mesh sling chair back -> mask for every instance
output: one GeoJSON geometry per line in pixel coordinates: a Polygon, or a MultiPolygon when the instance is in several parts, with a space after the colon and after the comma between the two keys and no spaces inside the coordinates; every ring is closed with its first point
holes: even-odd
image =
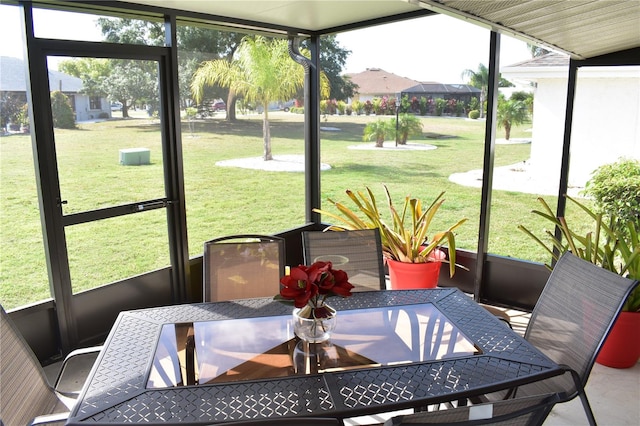
{"type": "Polygon", "coordinates": [[[277,294],[280,288],[280,279],[285,273],[284,252],[285,254],[284,240],[278,237],[252,234],[227,236],[208,241],[204,245],[203,274],[203,297],[205,302],[261,297],[271,297],[277,294]]]}
{"type": "Polygon", "coordinates": [[[343,270],[349,275],[349,282],[355,286],[353,291],[359,291],[382,290],[386,289],[386,284],[380,234],[378,229],[364,229],[362,230],[330,231],[306,231],[302,233],[304,258],[305,264],[309,265],[317,260],[331,259],[334,268],[343,270]]]}
{"type": "Polygon", "coordinates": [[[564,375],[516,388],[517,397],[551,392],[564,394],[564,399],[569,400],[579,396],[589,423],[594,426],[596,422],[584,388],[598,353],[630,292],[638,285],[638,281],[628,279],[581,259],[570,253],[565,253],[557,262],[533,310],[525,335],[526,339],[557,363],[565,367],[566,371],[564,375]]]}
{"type": "Polygon", "coordinates": [[[62,363],[61,369],[54,386],[50,385],[41,365],[15,324],[7,314],[2,306],[0,306],[0,422],[5,426],[23,426],[29,424],[64,424],[77,396],[77,392],[67,392],[63,394],[58,386],[69,363],[80,358],[88,358],[93,363],[100,348],[88,348],[75,351],[69,354],[62,363]]]}
{"type": "Polygon", "coordinates": [[[461,406],[444,410],[417,413],[393,417],[385,422],[383,426],[406,426],[431,425],[435,424],[468,426],[483,425],[518,426],[533,426],[542,425],[553,407],[560,399],[559,394],[547,394],[520,398],[516,398],[470,406],[461,406]]]}

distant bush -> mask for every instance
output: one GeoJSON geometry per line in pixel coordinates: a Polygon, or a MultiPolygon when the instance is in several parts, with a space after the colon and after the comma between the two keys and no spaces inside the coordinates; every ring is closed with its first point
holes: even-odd
{"type": "Polygon", "coordinates": [[[472,97],[467,106],[468,106],[469,110],[479,110],[479,101],[477,97],[472,97]]]}
{"type": "Polygon", "coordinates": [[[469,110],[468,116],[470,119],[474,119],[474,120],[479,118],[480,114],[481,113],[477,110],[471,110],[470,112],[469,110]]]}
{"type": "Polygon", "coordinates": [[[419,111],[420,115],[424,116],[427,115],[429,109],[429,105],[432,100],[427,98],[421,97],[419,101],[419,111]]]}
{"type": "Polygon", "coordinates": [[[19,116],[25,103],[25,96],[22,94],[7,92],[3,92],[2,101],[2,106],[0,109],[0,127],[6,127],[7,124],[11,123],[16,124],[20,124],[19,116]]]}
{"type": "Polygon", "coordinates": [[[367,100],[364,104],[364,110],[366,115],[370,115],[373,111],[374,107],[372,102],[370,101],[372,100],[367,100]]]}
{"type": "Polygon", "coordinates": [[[293,107],[289,109],[291,113],[300,114],[304,114],[304,107],[293,107]]]}
{"type": "Polygon", "coordinates": [[[192,119],[196,118],[198,112],[197,108],[189,107],[185,109],[185,115],[187,119],[192,119]]]}
{"type": "Polygon", "coordinates": [[[55,91],[51,93],[51,103],[54,127],[57,128],[72,129],[76,128],[75,123],[74,115],[69,98],[60,91],[55,91]]]}
{"type": "Polygon", "coordinates": [[[443,114],[447,105],[447,101],[446,100],[441,98],[437,98],[435,101],[435,115],[440,116],[443,114]]]}
{"type": "Polygon", "coordinates": [[[584,193],[594,198],[598,210],[604,214],[617,216],[619,222],[615,225],[623,226],[629,221],[640,222],[640,160],[622,159],[617,162],[603,165],[597,168],[593,173],[591,179],[587,182],[584,193]]]}
{"type": "Polygon", "coordinates": [[[29,117],[28,106],[29,105],[25,103],[20,109],[17,115],[16,116],[16,122],[23,126],[28,126],[30,122],[29,117]]]}
{"type": "Polygon", "coordinates": [[[364,103],[356,100],[355,100],[353,101],[352,101],[351,105],[353,112],[354,113],[359,115],[364,113],[364,103]]]}

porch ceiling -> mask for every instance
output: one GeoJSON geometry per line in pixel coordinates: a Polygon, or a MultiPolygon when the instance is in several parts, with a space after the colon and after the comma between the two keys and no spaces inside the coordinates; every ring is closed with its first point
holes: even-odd
{"type": "Polygon", "coordinates": [[[418,12],[423,8],[465,20],[516,37],[565,52],[578,60],[620,51],[640,46],[640,1],[634,0],[340,0],[235,0],[124,0],[131,3],[168,8],[263,23],[271,27],[297,29],[301,32],[316,33],[329,33],[349,26],[370,25],[376,20],[383,20],[399,15],[418,12]]]}

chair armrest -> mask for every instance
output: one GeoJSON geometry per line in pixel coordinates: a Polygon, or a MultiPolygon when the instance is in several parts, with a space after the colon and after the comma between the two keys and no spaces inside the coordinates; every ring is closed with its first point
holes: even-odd
{"type": "Polygon", "coordinates": [[[73,397],[78,395],[102,347],[103,346],[94,346],[75,350],[68,354],[63,361],[58,375],[54,384],[54,389],[61,394],[73,397]],[[75,380],[70,378],[70,372],[75,373],[75,380]]]}

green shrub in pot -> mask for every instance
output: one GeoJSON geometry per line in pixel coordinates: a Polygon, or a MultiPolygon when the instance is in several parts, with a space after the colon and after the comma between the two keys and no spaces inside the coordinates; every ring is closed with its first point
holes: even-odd
{"type": "Polygon", "coordinates": [[[612,226],[620,226],[624,228],[629,221],[640,222],[640,160],[628,159],[621,159],[614,163],[605,164],[597,168],[593,173],[584,190],[584,194],[594,198],[596,210],[604,213],[615,212],[617,219],[612,226]]]}
{"type": "MultiPolygon", "coordinates": [[[[561,238],[556,237],[553,230],[545,230],[544,236],[539,237],[522,225],[518,227],[546,250],[555,261],[567,250],[589,262],[620,275],[633,279],[640,279],[640,225],[639,221],[630,220],[623,226],[619,224],[617,216],[613,214],[606,215],[601,212],[596,212],[572,197],[566,196],[567,200],[584,211],[593,221],[589,231],[582,235],[577,233],[571,226],[564,217],[557,217],[543,198],[537,198],[542,206],[542,210],[535,210],[531,212],[548,220],[554,227],[558,227],[561,232],[561,238]]],[[[640,312],[640,286],[631,293],[623,307],[623,311],[640,312]]],[[[551,270],[551,265],[545,265],[551,270]]]]}

